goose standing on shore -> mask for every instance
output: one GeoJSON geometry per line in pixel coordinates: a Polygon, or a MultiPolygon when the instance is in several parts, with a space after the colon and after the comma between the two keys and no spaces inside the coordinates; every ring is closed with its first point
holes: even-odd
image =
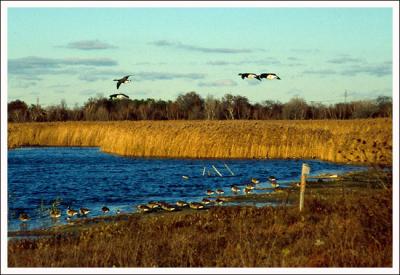
{"type": "Polygon", "coordinates": [[[108,207],[104,206],[101,208],[101,210],[103,213],[104,214],[108,213],[110,210],[108,207]]]}
{"type": "Polygon", "coordinates": [[[74,210],[69,207],[68,207],[66,211],[67,215],[70,217],[72,217],[78,214],[78,211],[74,210]]]}
{"type": "Polygon", "coordinates": [[[25,222],[29,220],[30,220],[30,218],[27,213],[21,213],[19,216],[19,220],[23,222],[25,222]]]}

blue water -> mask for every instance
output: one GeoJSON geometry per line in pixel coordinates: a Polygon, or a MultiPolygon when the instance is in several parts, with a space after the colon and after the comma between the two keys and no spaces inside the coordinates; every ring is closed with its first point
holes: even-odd
{"type": "MultiPolygon", "coordinates": [[[[155,200],[161,200],[175,204],[176,200],[198,201],[206,196],[205,190],[221,188],[230,196],[230,188],[232,184],[243,185],[250,182],[251,177],[259,178],[262,183],[258,187],[270,187],[267,178],[272,175],[276,177],[280,183],[299,180],[303,160],[235,160],[179,159],[127,158],[103,153],[97,148],[57,147],[40,147],[38,148],[21,148],[8,151],[8,208],[9,230],[43,228],[67,222],[65,212],[68,206],[74,209],[86,207],[92,210],[88,217],[103,215],[100,208],[105,205],[111,209],[107,215],[114,214],[118,208],[122,212],[135,212],[137,204],[155,200]],[[55,221],[49,218],[49,208],[54,200],[59,200],[62,213],[61,218],[55,221]],[[26,223],[21,223],[18,218],[20,212],[26,212],[32,219],[26,223]],[[215,166],[224,177],[219,177],[210,165],[215,166]],[[235,175],[233,177],[223,164],[228,165],[235,175]],[[206,166],[206,176],[201,175],[206,166]],[[183,175],[189,176],[188,180],[182,179],[183,175]],[[208,177],[208,170],[212,176],[208,177]]],[[[323,173],[342,173],[356,170],[365,169],[365,167],[342,165],[314,160],[305,160],[311,167],[311,176],[323,173]]]]}

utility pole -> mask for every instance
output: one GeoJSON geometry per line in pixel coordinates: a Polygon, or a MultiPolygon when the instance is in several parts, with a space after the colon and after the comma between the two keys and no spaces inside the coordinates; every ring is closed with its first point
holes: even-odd
{"type": "Polygon", "coordinates": [[[347,114],[347,95],[348,97],[347,89],[345,89],[344,98],[344,114],[342,114],[342,118],[340,119],[346,118],[347,114]]]}
{"type": "Polygon", "coordinates": [[[37,107],[39,107],[39,97],[37,97],[36,106],[37,107]]]}

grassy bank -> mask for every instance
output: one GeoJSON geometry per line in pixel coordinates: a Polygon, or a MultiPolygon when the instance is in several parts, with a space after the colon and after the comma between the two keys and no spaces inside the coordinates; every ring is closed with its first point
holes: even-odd
{"type": "MultiPolygon", "coordinates": [[[[192,210],[168,213],[133,214],[111,222],[98,222],[88,226],[74,226],[64,230],[51,231],[46,238],[14,240],[8,242],[8,263],[10,267],[180,267],[390,267],[392,263],[392,201],[391,174],[384,174],[373,171],[349,175],[335,183],[319,183],[309,184],[306,192],[305,211],[300,215],[297,208],[298,191],[293,190],[288,197],[286,192],[279,192],[274,199],[282,199],[282,205],[277,207],[219,206],[201,211],[192,210]]],[[[268,195],[251,198],[259,201],[268,200],[268,195]]]]}
{"type": "Polygon", "coordinates": [[[317,121],[184,121],[84,122],[37,123],[8,124],[8,147],[13,148],[23,146],[100,146],[102,151],[127,156],[197,158],[315,158],[328,161],[379,164],[392,164],[392,120],[388,119],[359,120],[335,121],[331,120],[317,121]]]}

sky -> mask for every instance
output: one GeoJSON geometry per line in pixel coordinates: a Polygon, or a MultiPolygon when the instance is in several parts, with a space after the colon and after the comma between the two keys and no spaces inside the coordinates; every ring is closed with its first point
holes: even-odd
{"type": "Polygon", "coordinates": [[[8,102],[18,99],[34,105],[38,99],[41,106],[57,105],[64,99],[69,107],[82,106],[90,97],[105,96],[118,92],[125,93],[132,99],[153,99],[174,100],[180,94],[195,91],[203,97],[210,95],[219,98],[228,93],[247,97],[253,103],[268,100],[277,100],[284,103],[295,97],[300,97],[309,102],[314,101],[329,104],[344,101],[347,90],[347,100],[374,99],[379,96],[392,96],[392,8],[244,8],[135,8],[8,8],[7,35],[8,59],[8,102]],[[242,80],[237,74],[246,72],[255,73],[276,73],[282,80],[242,80]],[[122,85],[118,91],[114,79],[131,74],[133,82],[122,85]]]}

